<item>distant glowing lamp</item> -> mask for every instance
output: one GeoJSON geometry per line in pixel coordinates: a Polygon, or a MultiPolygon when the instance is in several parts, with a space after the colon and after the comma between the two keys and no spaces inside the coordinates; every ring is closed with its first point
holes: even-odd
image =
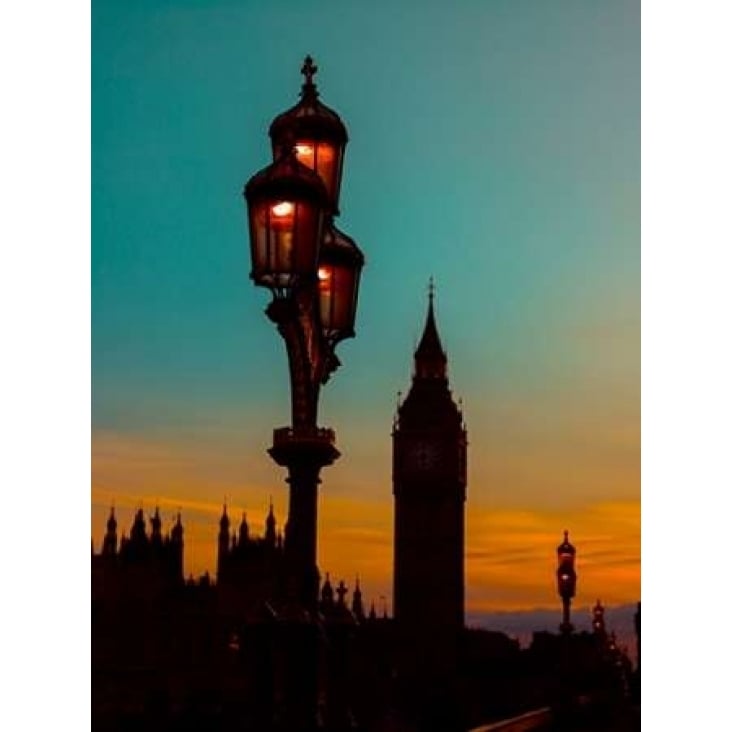
{"type": "Polygon", "coordinates": [[[557,575],[558,587],[558,592],[563,599],[569,599],[575,596],[576,580],[576,574],[574,566],[576,553],[576,548],[569,542],[567,530],[564,533],[564,541],[557,547],[558,563],[557,575]]]}

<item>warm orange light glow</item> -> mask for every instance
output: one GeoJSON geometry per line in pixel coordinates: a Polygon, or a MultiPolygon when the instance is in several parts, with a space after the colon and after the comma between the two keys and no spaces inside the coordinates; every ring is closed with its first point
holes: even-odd
{"type": "Polygon", "coordinates": [[[278,217],[282,217],[291,216],[294,210],[293,203],[286,201],[274,205],[271,210],[274,215],[278,217]]]}
{"type": "Polygon", "coordinates": [[[318,163],[319,167],[325,164],[330,165],[333,161],[335,156],[335,152],[334,148],[330,145],[324,144],[321,143],[318,147],[318,163]]]}
{"type": "Polygon", "coordinates": [[[296,155],[299,161],[311,168],[314,168],[314,154],[315,150],[314,145],[308,142],[296,143],[295,147],[296,155]]]}
{"type": "MultiPolygon", "coordinates": [[[[112,503],[116,506],[120,534],[129,531],[135,509],[142,503],[147,516],[159,504],[166,532],[181,509],[185,528],[185,573],[196,576],[216,568],[216,540],[223,497],[228,496],[229,513],[238,517],[246,511],[253,536],[262,536],[271,493],[279,528],[286,522],[288,497],[286,484],[275,474],[260,445],[252,445],[243,457],[238,432],[217,432],[205,441],[184,436],[168,441],[95,430],[92,445],[92,535],[98,552],[112,503]]],[[[466,508],[466,607],[470,612],[556,607],[556,530],[566,522],[577,528],[578,570],[577,607],[589,606],[601,595],[609,607],[633,601],[640,595],[640,502],[636,500],[566,504],[557,510],[540,505],[530,508],[489,500],[479,494],[485,483],[476,475],[472,497],[466,508]]],[[[393,501],[389,481],[390,463],[378,458],[373,444],[364,440],[359,451],[354,443],[350,464],[334,465],[328,477],[329,491],[323,490],[319,499],[318,566],[351,584],[358,573],[367,603],[381,595],[391,598],[393,576],[393,501]]]]}
{"type": "Polygon", "coordinates": [[[333,174],[332,167],[335,156],[335,150],[333,146],[322,142],[317,143],[308,141],[302,141],[295,144],[295,152],[298,160],[305,165],[317,171],[325,180],[328,185],[333,174]]]}
{"type": "Polygon", "coordinates": [[[328,281],[331,277],[331,272],[327,269],[322,267],[318,269],[318,277],[321,282],[328,281]]]}

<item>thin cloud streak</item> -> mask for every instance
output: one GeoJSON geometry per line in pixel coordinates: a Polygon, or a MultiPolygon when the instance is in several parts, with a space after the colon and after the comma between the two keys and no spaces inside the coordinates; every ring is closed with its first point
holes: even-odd
{"type": "MultiPolygon", "coordinates": [[[[505,505],[510,497],[503,496],[500,503],[486,500],[477,489],[469,489],[466,517],[466,599],[469,612],[521,609],[549,604],[555,598],[555,550],[565,527],[578,547],[578,596],[589,602],[599,595],[618,603],[635,601],[640,594],[640,505],[638,500],[583,502],[552,509],[505,505]]],[[[115,504],[121,529],[128,531],[135,510],[141,505],[149,516],[157,504],[163,513],[164,531],[172,524],[174,513],[181,510],[186,531],[186,573],[198,575],[215,567],[215,544],[222,504],[226,500],[235,527],[245,510],[254,535],[262,533],[271,494],[279,527],[285,523],[288,496],[283,473],[269,464],[265,455],[244,455],[225,441],[196,449],[196,445],[107,432],[95,435],[93,446],[92,538],[99,547],[110,505],[115,504]],[[256,464],[256,470],[247,472],[242,466],[256,464]],[[249,474],[251,481],[242,481],[241,476],[249,474]]],[[[319,566],[350,583],[359,574],[366,598],[391,597],[393,550],[393,508],[390,484],[380,489],[378,499],[371,497],[376,491],[351,491],[341,483],[341,491],[322,489],[319,504],[319,566]]]]}

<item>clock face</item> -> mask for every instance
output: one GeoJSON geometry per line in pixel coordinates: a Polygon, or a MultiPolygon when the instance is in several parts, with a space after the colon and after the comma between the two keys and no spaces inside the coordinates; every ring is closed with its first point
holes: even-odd
{"type": "Polygon", "coordinates": [[[407,463],[410,469],[422,472],[427,472],[437,467],[439,459],[439,450],[434,444],[424,441],[418,441],[411,446],[407,455],[407,463]]]}

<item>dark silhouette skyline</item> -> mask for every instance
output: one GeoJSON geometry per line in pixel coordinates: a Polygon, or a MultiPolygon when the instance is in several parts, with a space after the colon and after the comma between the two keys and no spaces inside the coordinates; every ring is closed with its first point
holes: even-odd
{"type": "Polygon", "coordinates": [[[216,574],[184,579],[184,524],[181,514],[165,527],[157,507],[146,522],[144,510],[135,510],[129,532],[118,538],[118,513],[111,508],[100,553],[92,553],[92,716],[94,730],[139,729],[236,729],[255,732],[305,730],[333,732],[382,730],[385,724],[406,732],[463,732],[480,723],[546,708],[547,723],[564,725],[568,720],[612,723],[608,729],[631,729],[640,690],[639,677],[605,621],[604,608],[598,600],[592,613],[593,631],[576,633],[569,621],[567,599],[574,595],[576,549],[565,536],[558,549],[557,581],[564,609],[555,616],[562,635],[536,631],[527,649],[504,633],[465,627],[464,510],[466,495],[467,436],[462,413],[451,397],[447,375],[447,358],[438,333],[431,286],[424,330],[415,352],[412,388],[399,408],[393,425],[395,525],[394,540],[394,618],[377,610],[380,603],[356,577],[351,581],[315,570],[318,584],[314,607],[299,592],[285,548],[292,514],[280,525],[271,500],[261,536],[254,532],[244,513],[236,527],[225,503],[218,522],[216,574]]]}
{"type": "MultiPolygon", "coordinates": [[[[348,458],[331,469],[339,484],[322,493],[322,523],[347,529],[329,532],[319,548],[325,567],[345,562],[348,577],[358,572],[356,528],[366,511],[379,560],[367,569],[369,583],[391,595],[391,550],[390,441],[383,429],[397,390],[408,384],[412,341],[420,336],[424,307],[420,293],[430,273],[438,276],[440,327],[470,419],[471,452],[466,575],[481,576],[487,589],[466,597],[470,609],[528,608],[544,600],[540,561],[515,538],[526,532],[540,545],[567,522],[613,577],[613,602],[631,602],[639,593],[639,208],[637,3],[621,1],[598,8],[575,3],[494,4],[434,7],[416,25],[411,13],[329,2],[311,14],[288,7],[208,2],[196,12],[154,0],[139,6],[101,1],[94,5],[93,144],[93,535],[100,540],[110,503],[175,509],[182,500],[193,539],[195,503],[202,524],[219,515],[223,499],[261,514],[263,486],[271,486],[278,514],[287,513],[286,498],[263,451],[261,426],[283,424],[287,408],[282,347],[262,321],[263,293],[248,286],[247,239],[235,198],[245,177],[268,161],[270,121],[299,101],[302,56],[314,54],[321,103],[337,111],[349,128],[341,206],[347,226],[369,256],[359,306],[358,337],[343,346],[345,368],[330,383],[321,412],[348,446],[348,458]],[[510,567],[479,561],[486,534],[523,557],[523,577],[534,571],[532,589],[511,581],[510,567]],[[237,29],[260,28],[243,43],[237,29]],[[434,59],[436,47],[444,48],[450,64],[434,59]],[[609,523],[616,543],[603,542],[609,523]]],[[[189,542],[188,571],[215,571],[213,545],[189,542]]],[[[581,587],[590,603],[602,589],[589,577],[581,587]]]]}

